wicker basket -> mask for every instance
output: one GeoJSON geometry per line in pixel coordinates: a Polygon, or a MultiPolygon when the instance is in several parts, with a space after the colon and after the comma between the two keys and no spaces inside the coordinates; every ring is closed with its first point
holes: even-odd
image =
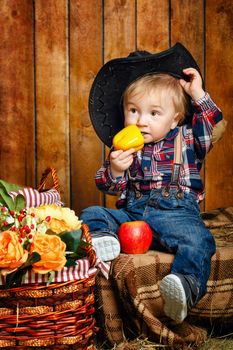
{"type": "MultiPolygon", "coordinates": [[[[95,326],[94,310],[94,294],[95,276],[63,283],[54,283],[47,286],[43,284],[35,284],[25,285],[17,288],[7,289],[0,288],[0,348],[9,349],[47,349],[84,349],[89,350],[94,349],[93,338],[97,330],[95,326]]],[[[87,256],[92,268],[95,264],[96,258],[95,253],[91,245],[87,250],[87,256]]],[[[91,243],[91,237],[87,225],[83,225],[82,228],[83,235],[88,243],[91,243]]]]}
{"type": "MultiPolygon", "coordinates": [[[[92,338],[96,331],[94,315],[94,294],[95,276],[89,278],[63,283],[55,283],[47,286],[43,285],[30,285],[9,289],[0,289],[0,348],[21,349],[41,349],[45,348],[54,349],[73,349],[77,350],[82,349],[94,349],[92,342],[92,338]]],[[[91,246],[87,252],[91,267],[95,264],[95,253],[91,246]]],[[[83,225],[82,230],[87,242],[91,243],[91,239],[87,225],[83,225]]]]}
{"type": "Polygon", "coordinates": [[[41,177],[40,183],[38,187],[38,191],[40,192],[47,191],[46,185],[49,179],[49,175],[51,175],[51,177],[52,185],[49,187],[58,191],[59,193],[59,182],[56,169],[52,167],[48,167],[43,173],[41,177]]]}

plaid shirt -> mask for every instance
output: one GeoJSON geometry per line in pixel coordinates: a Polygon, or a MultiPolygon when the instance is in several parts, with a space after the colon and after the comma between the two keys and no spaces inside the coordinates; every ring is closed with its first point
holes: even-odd
{"type": "Polygon", "coordinates": [[[211,99],[207,93],[203,98],[193,103],[195,110],[191,123],[179,126],[169,132],[164,139],[155,143],[145,144],[143,149],[134,154],[134,160],[128,171],[126,171],[123,177],[113,178],[111,174],[109,155],[101,168],[97,171],[95,179],[98,189],[106,193],[121,196],[117,203],[117,207],[124,206],[128,191],[133,188],[142,192],[146,192],[152,189],[160,189],[168,185],[171,180],[174,156],[174,141],[180,127],[182,130],[182,162],[179,180],[179,184],[183,191],[189,192],[191,191],[195,194],[198,202],[204,198],[204,187],[200,176],[200,172],[204,159],[206,155],[212,147],[211,141],[213,128],[222,118],[222,113],[211,99]]]}

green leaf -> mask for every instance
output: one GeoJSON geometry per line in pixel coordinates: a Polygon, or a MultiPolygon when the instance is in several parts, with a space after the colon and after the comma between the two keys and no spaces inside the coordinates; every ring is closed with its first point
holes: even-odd
{"type": "Polygon", "coordinates": [[[8,288],[16,287],[21,285],[23,277],[26,273],[31,267],[32,264],[40,260],[42,260],[41,259],[40,255],[36,252],[33,252],[28,258],[26,262],[22,265],[15,271],[11,273],[6,276],[6,283],[5,287],[8,288]]]}
{"type": "Polygon", "coordinates": [[[86,256],[86,251],[91,245],[91,244],[86,242],[82,240],[80,243],[80,244],[77,248],[75,254],[76,252],[76,256],[79,258],[83,258],[82,257],[86,256]]]}
{"type": "Polygon", "coordinates": [[[0,202],[10,210],[15,210],[19,211],[25,207],[25,201],[24,196],[20,194],[16,197],[15,201],[12,199],[8,192],[14,191],[18,191],[21,187],[17,185],[9,183],[3,180],[0,180],[0,202]]]}
{"type": "Polygon", "coordinates": [[[75,260],[71,258],[68,258],[65,265],[66,267],[75,266],[76,264],[75,260]]]}
{"type": "Polygon", "coordinates": [[[22,188],[22,187],[15,184],[12,184],[0,179],[0,188],[3,188],[6,192],[17,191],[22,188]]]}
{"type": "Polygon", "coordinates": [[[89,249],[90,244],[82,240],[81,239],[80,243],[77,248],[75,252],[70,253],[66,254],[67,260],[67,262],[65,266],[71,266],[75,265],[75,260],[80,259],[84,257],[86,257],[86,251],[88,247],[89,249]],[[71,261],[72,260],[74,261],[73,265],[71,261]]]}
{"type": "Polygon", "coordinates": [[[66,245],[66,250],[70,252],[76,252],[81,241],[82,231],[80,228],[79,230],[69,231],[59,234],[59,236],[61,239],[66,245]]]}
{"type": "Polygon", "coordinates": [[[18,194],[15,199],[14,203],[15,207],[14,210],[18,212],[20,212],[20,210],[25,208],[26,204],[25,198],[22,194],[18,194]]]}
{"type": "Polygon", "coordinates": [[[14,210],[14,202],[10,195],[7,193],[5,189],[0,187],[0,202],[10,210],[14,210]]]}
{"type": "Polygon", "coordinates": [[[32,264],[37,262],[41,260],[41,257],[39,253],[35,252],[33,252],[33,253],[29,255],[27,261],[22,265],[18,268],[18,270],[26,268],[31,266],[32,264]]]}
{"type": "Polygon", "coordinates": [[[17,287],[21,285],[24,274],[25,276],[26,270],[17,270],[11,273],[6,276],[6,282],[5,286],[8,290],[8,288],[17,287]]]}
{"type": "Polygon", "coordinates": [[[66,245],[66,251],[67,251],[66,255],[67,261],[65,266],[72,266],[76,265],[75,260],[80,259],[84,257],[86,257],[86,251],[90,244],[86,242],[81,239],[82,235],[82,231],[80,228],[79,230],[69,231],[70,232],[65,232],[59,235],[61,239],[66,245]]]}

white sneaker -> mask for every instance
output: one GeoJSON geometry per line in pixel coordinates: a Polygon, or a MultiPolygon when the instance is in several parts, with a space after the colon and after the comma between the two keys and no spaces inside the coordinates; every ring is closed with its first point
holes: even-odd
{"type": "Polygon", "coordinates": [[[186,318],[187,314],[187,304],[185,291],[183,286],[179,277],[173,274],[169,274],[163,278],[160,284],[160,291],[165,303],[164,307],[164,311],[167,316],[176,321],[180,323],[186,318]]]}
{"type": "Polygon", "coordinates": [[[121,248],[118,239],[110,235],[101,236],[97,236],[93,235],[92,238],[92,242],[94,249],[95,249],[97,258],[98,258],[103,261],[110,261],[116,258],[120,253],[121,248]]]}

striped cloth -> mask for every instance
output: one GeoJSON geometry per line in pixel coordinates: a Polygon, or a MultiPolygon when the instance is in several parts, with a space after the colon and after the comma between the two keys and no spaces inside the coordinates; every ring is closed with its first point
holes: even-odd
{"type": "Polygon", "coordinates": [[[44,192],[40,192],[32,188],[23,188],[17,191],[13,191],[9,192],[9,194],[12,198],[14,200],[18,194],[22,194],[24,196],[26,203],[26,208],[31,207],[36,207],[40,205],[54,204],[61,205],[62,205],[61,199],[60,195],[58,191],[54,189],[50,189],[50,190],[44,192]]]}
{"type": "MultiPolygon", "coordinates": [[[[25,275],[23,280],[23,284],[54,283],[66,282],[76,280],[84,279],[93,276],[97,272],[97,268],[99,268],[105,278],[108,278],[109,273],[110,269],[110,263],[100,261],[98,258],[94,267],[90,267],[90,264],[88,258],[84,258],[76,260],[76,266],[65,267],[60,271],[56,271],[52,274],[41,274],[35,273],[31,270],[27,271],[25,275]]],[[[0,285],[5,285],[6,281],[5,277],[0,274],[0,285]]]]}

